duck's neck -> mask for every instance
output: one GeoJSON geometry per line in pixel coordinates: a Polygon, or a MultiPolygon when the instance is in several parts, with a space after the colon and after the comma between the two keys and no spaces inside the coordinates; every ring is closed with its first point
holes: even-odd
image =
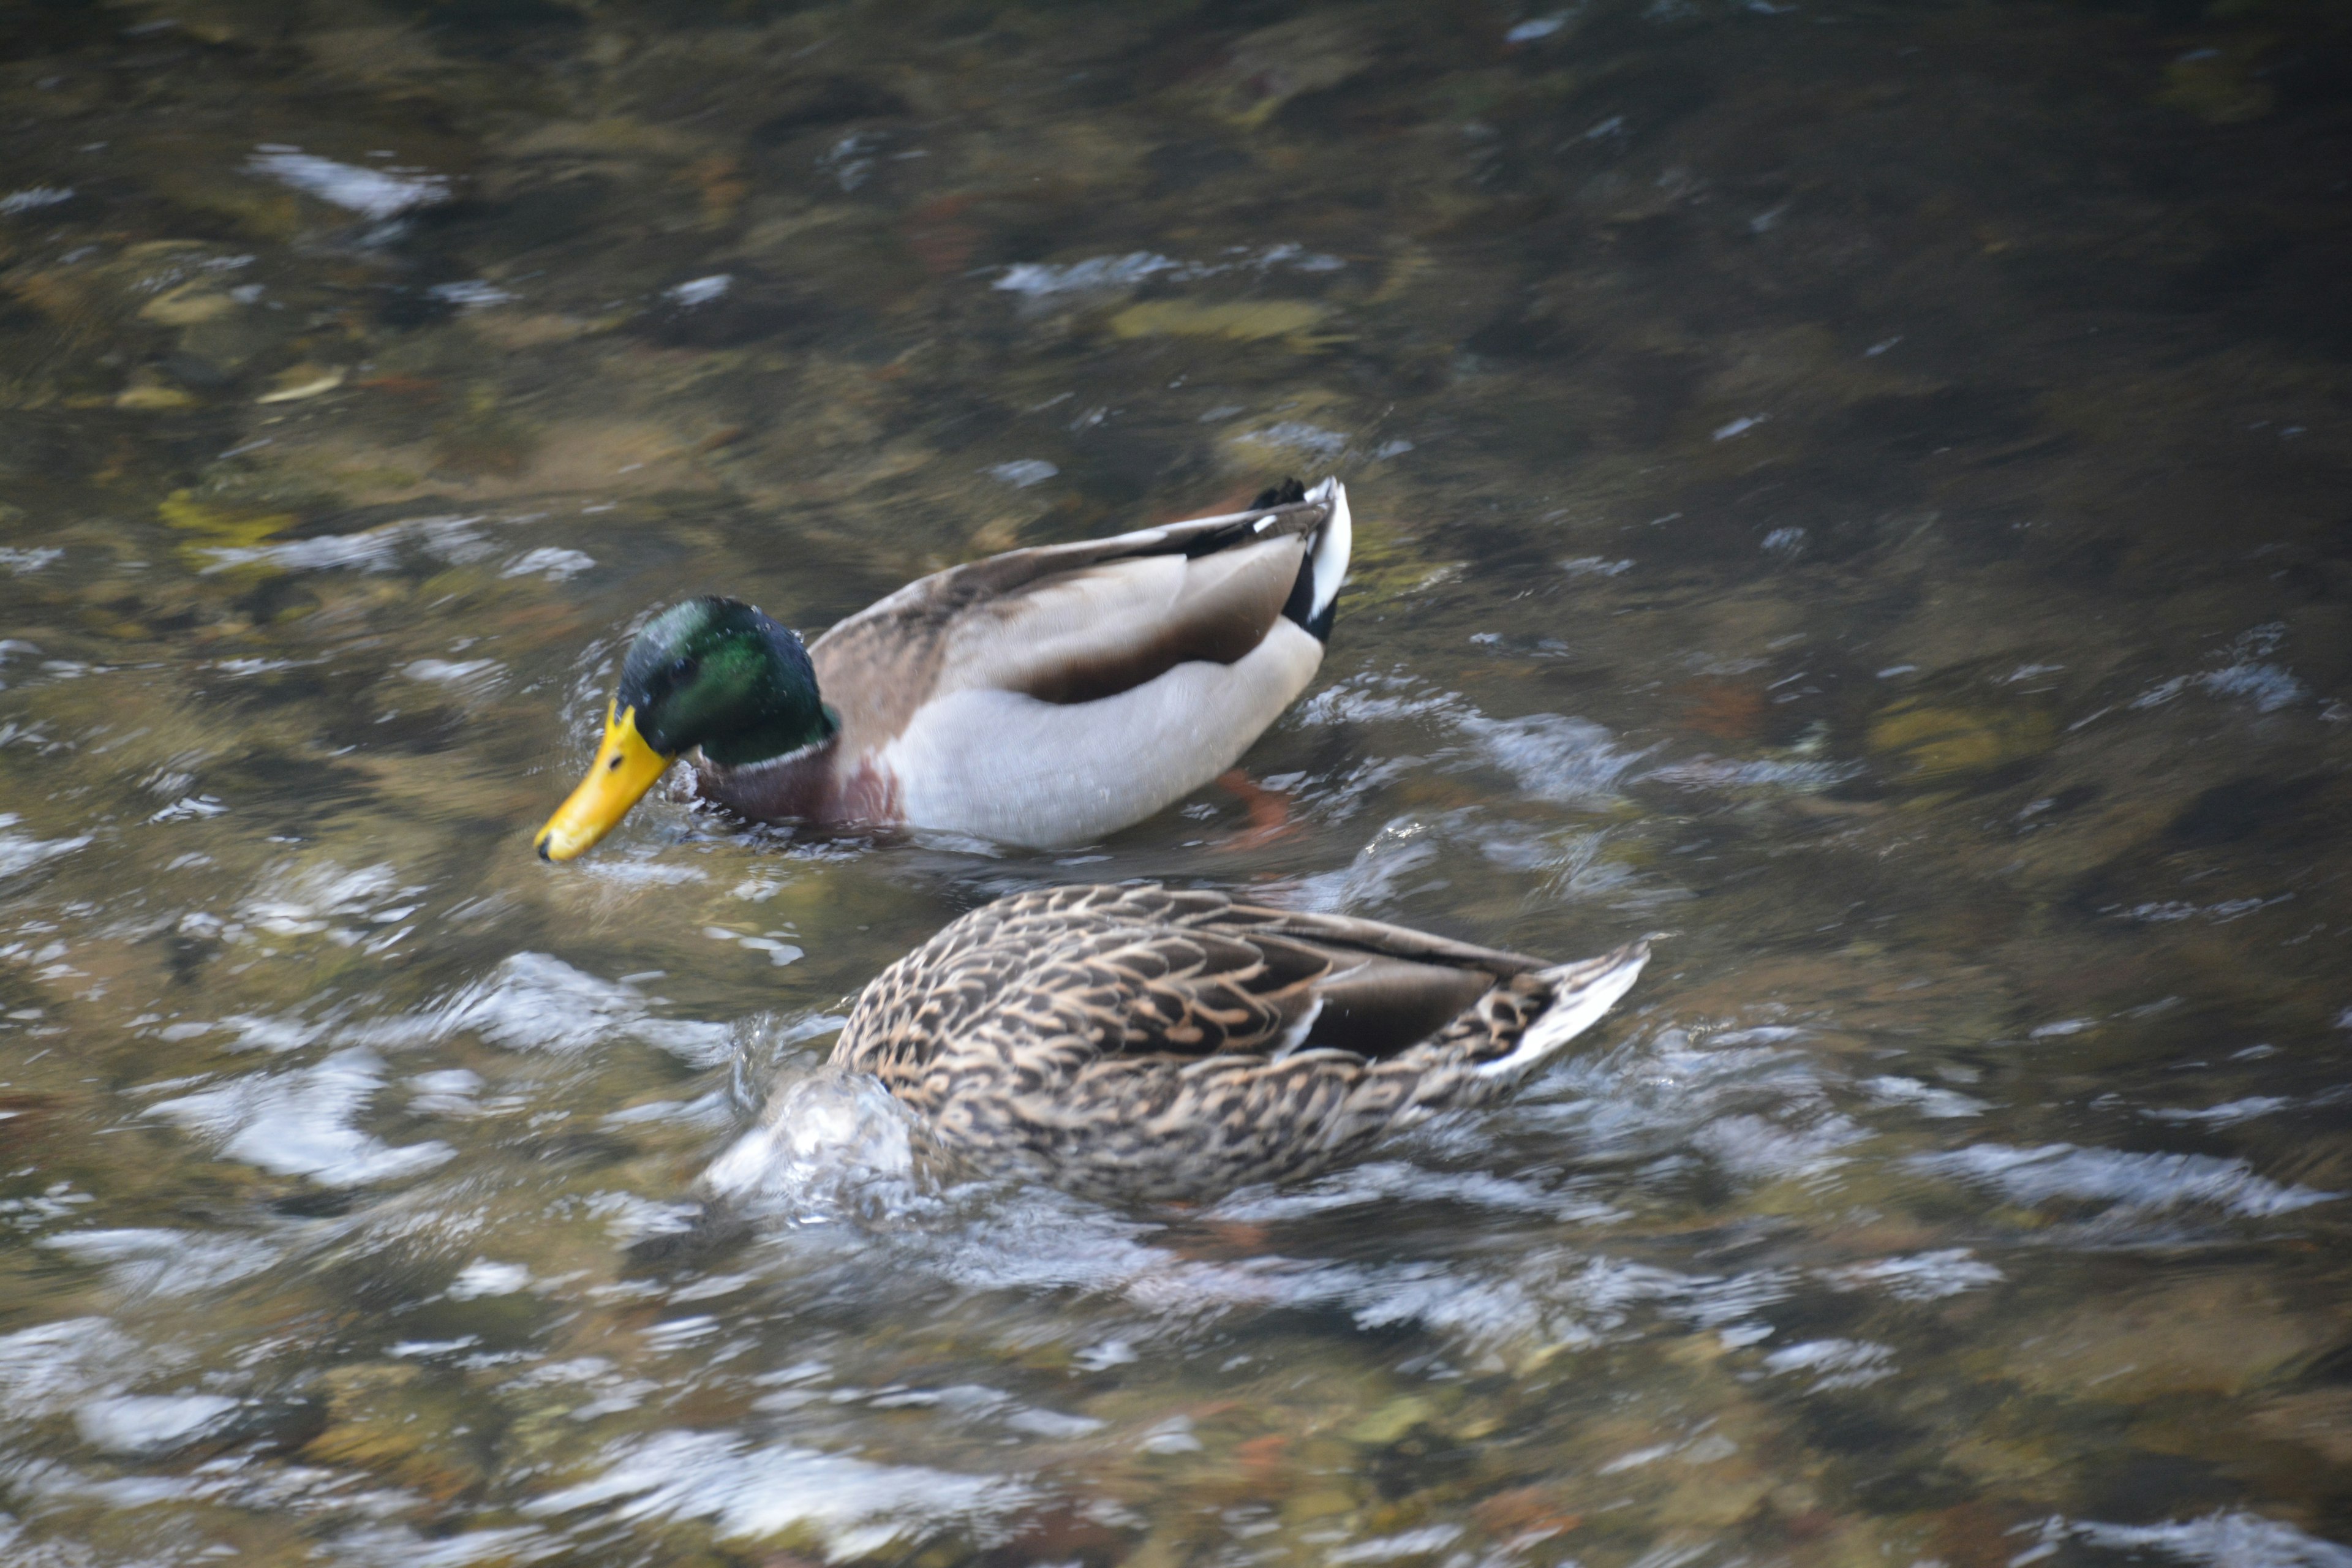
{"type": "Polygon", "coordinates": [[[837,731],[837,721],[830,710],[818,700],[812,682],[804,694],[779,691],[775,702],[764,705],[755,721],[706,740],[700,749],[714,764],[728,768],[742,768],[782,760],[830,740],[837,731]]]}
{"type": "Polygon", "coordinates": [[[835,805],[839,790],[835,767],[838,734],[835,731],[807,745],[768,758],[738,764],[719,764],[707,746],[697,762],[698,784],[702,795],[751,819],[761,821],[795,820],[827,822],[840,816],[835,805]]]}

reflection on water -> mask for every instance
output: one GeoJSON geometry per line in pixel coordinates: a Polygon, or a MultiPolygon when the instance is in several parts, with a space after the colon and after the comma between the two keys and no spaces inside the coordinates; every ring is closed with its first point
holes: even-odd
{"type": "Polygon", "coordinates": [[[2352,539],[2346,527],[2350,37],[2339,9],[2298,0],[2211,6],[1761,5],[963,6],[132,0],[0,11],[0,1541],[10,1562],[1327,1563],[2352,1566],[2352,1341],[2345,1258],[2352,539]],[[1249,756],[1300,829],[1267,843],[1218,791],[1077,855],[797,838],[656,799],[580,864],[543,867],[528,838],[579,768],[635,617],[679,594],[725,587],[810,632],[950,560],[1204,510],[1334,470],[1359,502],[1359,563],[1320,684],[1249,756]],[[1144,876],[1206,881],[1564,956],[1664,926],[1677,934],[1626,1010],[1504,1112],[1433,1125],[1315,1184],[1136,1213],[925,1171],[889,1110],[816,1069],[856,987],[953,914],[1015,886],[1144,876]]]}

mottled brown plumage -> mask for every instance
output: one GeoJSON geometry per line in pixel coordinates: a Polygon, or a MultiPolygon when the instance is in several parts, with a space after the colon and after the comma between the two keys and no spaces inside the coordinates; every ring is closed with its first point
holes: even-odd
{"type": "Polygon", "coordinates": [[[874,1074],[919,1117],[940,1151],[980,1169],[1019,1168],[1071,1191],[1122,1199],[1201,1199],[1246,1184],[1310,1175],[1442,1110],[1498,1104],[1535,1067],[1601,1015],[1633,984],[1648,954],[1642,941],[1584,962],[1556,966],[1374,921],[1249,906],[1215,891],[1081,885],[1013,895],[963,916],[883,973],[861,994],[832,1055],[835,1065],[874,1074]]]}

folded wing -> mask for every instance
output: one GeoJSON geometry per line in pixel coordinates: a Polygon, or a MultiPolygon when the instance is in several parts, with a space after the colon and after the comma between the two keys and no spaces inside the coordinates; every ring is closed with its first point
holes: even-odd
{"type": "Polygon", "coordinates": [[[1320,499],[1171,524],[1107,539],[1012,552],[921,578],[829,631],[811,647],[822,687],[844,711],[866,715],[866,744],[887,741],[922,704],[963,689],[998,689],[1062,704],[1092,701],[1134,689],[1188,661],[1233,664],[1255,648],[1272,630],[1302,579],[1315,569],[1309,555],[1334,504],[1320,499]]]}

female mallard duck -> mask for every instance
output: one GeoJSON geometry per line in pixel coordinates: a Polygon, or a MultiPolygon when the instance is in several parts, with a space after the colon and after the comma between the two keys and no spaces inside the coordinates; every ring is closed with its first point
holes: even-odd
{"type": "Polygon", "coordinates": [[[1159,526],[1104,540],[1013,551],[921,578],[832,628],[811,646],[751,606],[725,597],[689,600],[653,618],[631,647],[590,773],[535,839],[543,858],[568,860],[597,843],[682,753],[695,748],[699,793],[755,821],[801,820],[830,826],[923,826],[1040,848],[1091,839],[1152,815],[1227,770],[1316,675],[1349,556],[1351,530],[1345,489],[1330,478],[1308,492],[1293,481],[1241,512],[1159,526]]]}
{"type": "Polygon", "coordinates": [[[835,1067],[874,1075],[917,1115],[939,1151],[971,1166],[1021,1169],[1073,1192],[1129,1200],[1198,1199],[1247,1184],[1311,1175],[1441,1111],[1496,1104],[1630,989],[1649,955],[1643,940],[1585,961],[1558,965],[1365,920],[1248,906],[1220,893],[1141,886],[1072,886],[1012,895],[960,918],[865,987],[831,1056],[835,1067]]]}

